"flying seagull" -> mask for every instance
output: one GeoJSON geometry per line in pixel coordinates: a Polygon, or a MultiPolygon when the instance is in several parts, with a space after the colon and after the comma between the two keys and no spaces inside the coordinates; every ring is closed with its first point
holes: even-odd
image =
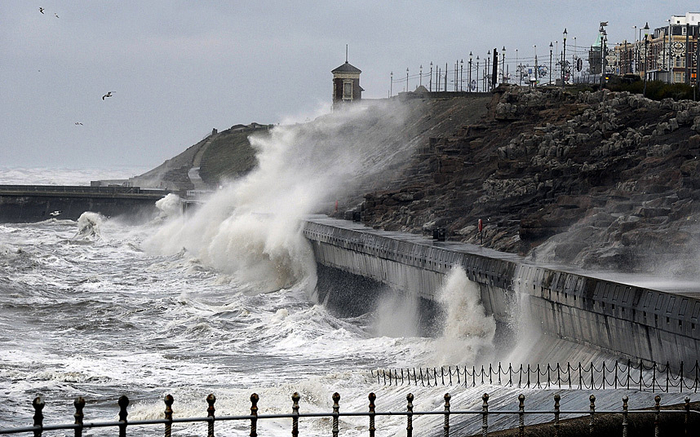
{"type": "Polygon", "coordinates": [[[81,125],[82,127],[83,123],[81,122],[75,122],[75,125],[81,125]]]}
{"type": "Polygon", "coordinates": [[[60,18],[59,17],[57,13],[54,14],[56,18],[60,18]]]}
{"type": "Polygon", "coordinates": [[[112,97],[112,95],[113,91],[109,91],[104,95],[102,96],[102,100],[103,100],[108,97],[112,97]]]}
{"type": "Polygon", "coordinates": [[[44,9],[43,7],[39,7],[39,10],[41,14],[44,14],[44,9]]]}

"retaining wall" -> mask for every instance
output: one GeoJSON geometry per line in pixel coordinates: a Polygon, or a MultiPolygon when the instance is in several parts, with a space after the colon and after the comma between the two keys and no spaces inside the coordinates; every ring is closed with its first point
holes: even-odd
{"type": "Polygon", "coordinates": [[[305,221],[303,233],[312,244],[317,264],[380,281],[394,289],[433,301],[448,272],[455,266],[462,266],[469,279],[478,284],[485,309],[499,322],[509,324],[518,312],[518,301],[526,304],[533,320],[538,321],[544,332],[635,360],[663,363],[670,362],[674,368],[684,361],[690,367],[698,360],[700,343],[700,300],[690,294],[671,293],[617,282],[573,271],[529,264],[519,257],[466,244],[436,241],[420,236],[375,230],[349,221],[331,219],[324,216],[314,216],[305,221]]]}

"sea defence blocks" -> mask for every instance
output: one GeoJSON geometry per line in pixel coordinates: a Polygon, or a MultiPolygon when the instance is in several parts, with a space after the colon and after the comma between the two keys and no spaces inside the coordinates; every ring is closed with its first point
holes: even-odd
{"type": "MultiPolygon", "coordinates": [[[[569,269],[532,264],[515,255],[503,253],[468,244],[436,241],[417,235],[375,230],[354,222],[331,219],[324,216],[311,216],[304,222],[303,233],[312,245],[317,264],[385,284],[396,291],[433,301],[448,272],[456,266],[462,266],[470,280],[479,285],[482,302],[487,312],[503,325],[511,324],[523,306],[546,333],[612,353],[623,358],[639,361],[663,363],[669,362],[675,371],[680,371],[683,362],[689,369],[699,359],[700,337],[700,299],[690,290],[667,292],[621,282],[569,269]]],[[[318,290],[322,298],[328,290],[318,290]]]]}

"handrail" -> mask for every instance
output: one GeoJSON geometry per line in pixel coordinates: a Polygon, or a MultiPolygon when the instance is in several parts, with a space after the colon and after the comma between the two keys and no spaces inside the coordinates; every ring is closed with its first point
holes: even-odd
{"type": "Polygon", "coordinates": [[[409,385],[434,386],[461,385],[474,387],[478,385],[498,385],[528,388],[548,388],[552,387],[583,390],[594,390],[610,388],[620,388],[646,390],[653,392],[670,392],[676,389],[679,393],[688,392],[697,393],[700,388],[700,366],[697,360],[691,369],[685,368],[682,361],[679,367],[680,373],[672,373],[670,364],[661,365],[654,362],[647,366],[643,362],[635,363],[628,359],[626,364],[615,361],[614,365],[604,362],[598,367],[592,362],[584,366],[581,362],[551,365],[525,365],[514,366],[511,362],[505,368],[500,361],[497,367],[482,365],[480,369],[475,366],[426,368],[379,369],[370,373],[382,385],[409,385]]]}
{"type": "Polygon", "coordinates": [[[650,409],[629,409],[628,396],[622,396],[622,409],[596,409],[594,395],[589,395],[590,405],[589,410],[560,410],[560,394],[554,394],[554,409],[525,410],[525,397],[522,393],[518,396],[519,410],[489,410],[489,394],[482,395],[482,408],[478,410],[452,410],[450,403],[451,397],[449,393],[444,395],[444,409],[433,411],[413,411],[413,393],[406,395],[407,403],[406,411],[375,411],[375,393],[369,393],[369,411],[355,412],[340,412],[340,396],[336,391],[333,395],[333,412],[299,413],[299,393],[292,394],[292,412],[279,414],[258,414],[258,395],[254,393],[250,396],[251,403],[250,414],[244,415],[216,416],[214,406],[216,399],[212,393],[206,399],[208,405],[206,417],[172,418],[173,397],[167,394],[164,399],[166,407],[162,419],[135,420],[127,420],[129,400],[126,396],[121,396],[118,401],[119,409],[119,421],[85,422],[83,411],[86,402],[81,396],[75,400],[75,423],[67,424],[43,424],[44,399],[38,395],[32,403],[35,410],[33,426],[10,428],[0,428],[0,435],[30,433],[40,437],[44,431],[65,430],[74,430],[76,437],[81,436],[84,429],[118,427],[120,436],[126,436],[128,427],[150,425],[164,425],[166,437],[170,437],[173,424],[204,422],[208,423],[208,437],[214,437],[215,423],[225,421],[250,421],[250,436],[257,436],[257,421],[271,419],[292,419],[292,436],[298,436],[298,420],[305,418],[332,418],[332,434],[337,437],[340,432],[338,418],[343,417],[369,417],[368,433],[373,437],[375,430],[375,418],[379,416],[406,416],[407,426],[407,436],[411,436],[413,429],[412,421],[415,416],[444,415],[443,435],[447,437],[450,433],[450,420],[452,416],[482,415],[482,435],[486,436],[489,429],[488,420],[490,416],[507,415],[518,415],[521,434],[524,427],[524,416],[529,415],[553,415],[553,421],[547,423],[552,425],[553,435],[557,436],[561,426],[560,415],[565,414],[576,414],[588,416],[590,433],[594,431],[596,415],[607,414],[622,414],[622,435],[626,436],[628,431],[630,415],[645,414],[654,414],[655,435],[659,435],[660,415],[683,415],[683,425],[686,435],[689,429],[694,429],[700,421],[700,411],[691,409],[690,398],[686,396],[683,408],[661,409],[661,397],[656,394],[654,406],[650,409]]]}

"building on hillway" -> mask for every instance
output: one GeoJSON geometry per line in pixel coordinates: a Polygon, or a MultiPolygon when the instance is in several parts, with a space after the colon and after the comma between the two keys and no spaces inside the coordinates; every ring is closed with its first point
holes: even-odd
{"type": "Polygon", "coordinates": [[[360,78],[361,70],[350,64],[346,57],[346,62],[332,71],[333,77],[333,100],[332,109],[337,109],[341,105],[350,102],[361,100],[362,91],[364,91],[360,85],[360,78]]]}

